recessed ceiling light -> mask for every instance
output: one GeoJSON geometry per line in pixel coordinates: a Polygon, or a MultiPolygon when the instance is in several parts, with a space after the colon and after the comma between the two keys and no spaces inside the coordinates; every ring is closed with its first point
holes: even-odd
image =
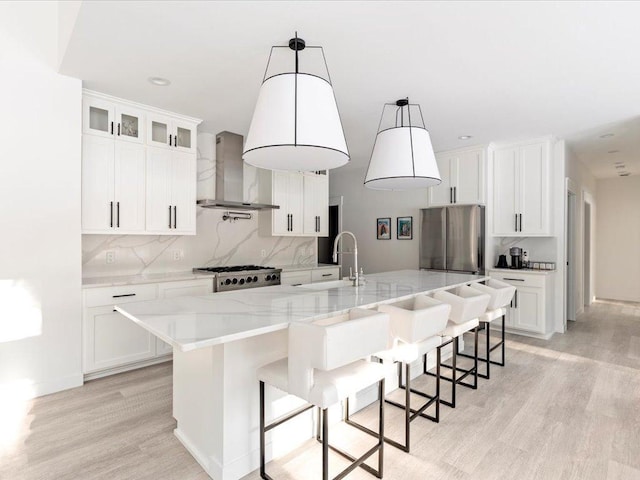
{"type": "Polygon", "coordinates": [[[462,135],[458,137],[460,140],[467,140],[473,138],[471,135],[462,135]]]}
{"type": "Polygon", "coordinates": [[[612,150],[610,151],[606,152],[610,154],[619,153],[619,150],[612,150]]]}
{"type": "Polygon", "coordinates": [[[622,177],[630,176],[630,173],[628,172],[622,172],[618,175],[622,177]]]}
{"type": "Polygon", "coordinates": [[[618,161],[619,162],[615,162],[615,165],[624,165],[624,162],[618,161]]]}
{"type": "Polygon", "coordinates": [[[599,138],[608,138],[614,136],[614,134],[612,133],[607,133],[599,136],[601,137],[599,138]]]}
{"type": "Polygon", "coordinates": [[[160,77],[149,77],[148,80],[151,84],[158,86],[167,86],[171,84],[170,80],[160,77]]]}
{"type": "Polygon", "coordinates": [[[619,164],[615,165],[615,168],[618,169],[624,169],[625,167],[625,165],[623,164],[619,164]]]}

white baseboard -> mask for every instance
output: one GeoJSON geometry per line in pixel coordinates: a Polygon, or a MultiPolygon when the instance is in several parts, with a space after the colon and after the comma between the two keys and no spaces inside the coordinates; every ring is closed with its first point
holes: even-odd
{"type": "Polygon", "coordinates": [[[40,382],[33,384],[33,393],[32,398],[38,397],[81,386],[83,385],[83,375],[80,373],[44,382],[40,382]]]}
{"type": "Polygon", "coordinates": [[[84,381],[92,380],[112,375],[145,367],[169,361],[173,358],[172,353],[164,356],[125,365],[95,372],[84,374],[84,381]]]}

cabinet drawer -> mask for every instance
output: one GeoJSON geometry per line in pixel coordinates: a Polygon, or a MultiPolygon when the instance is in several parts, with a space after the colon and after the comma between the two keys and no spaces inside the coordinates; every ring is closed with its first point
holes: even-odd
{"type": "Polygon", "coordinates": [[[87,289],[84,291],[85,307],[91,307],[129,303],[139,301],[152,300],[157,297],[157,284],[145,284],[143,285],[121,286],[102,288],[97,288],[87,289]]]}
{"type": "Polygon", "coordinates": [[[339,268],[337,267],[335,268],[325,268],[312,270],[311,275],[312,281],[313,283],[334,280],[339,280],[339,268]]]}
{"type": "Polygon", "coordinates": [[[311,270],[305,270],[301,271],[281,272],[281,285],[296,285],[312,283],[311,270]]]}
{"type": "Polygon", "coordinates": [[[545,278],[543,275],[533,274],[529,274],[518,272],[501,272],[491,271],[490,276],[495,279],[501,281],[511,284],[517,287],[519,286],[545,288],[545,278]]]}

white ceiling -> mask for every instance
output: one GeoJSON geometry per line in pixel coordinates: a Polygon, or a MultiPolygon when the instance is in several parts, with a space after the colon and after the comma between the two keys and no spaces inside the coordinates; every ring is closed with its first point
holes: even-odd
{"type": "MultiPolygon", "coordinates": [[[[224,129],[246,135],[271,45],[285,45],[296,29],[309,45],[323,45],[352,157],[351,168],[366,167],[383,104],[405,96],[421,105],[436,151],[467,145],[550,134],[564,138],[637,116],[640,103],[640,48],[640,2],[352,2],[272,1],[192,2],[93,1],[83,2],[61,63],[61,72],[82,79],[88,88],[204,119],[201,130],[215,133],[224,129]],[[167,77],[173,83],[168,87],[157,87],[146,82],[149,76],[167,77]],[[473,135],[472,140],[460,141],[459,135],[473,135]]],[[[601,162],[583,153],[579,137],[571,147],[582,157],[601,162]]],[[[636,143],[636,159],[640,151],[636,143]]]]}

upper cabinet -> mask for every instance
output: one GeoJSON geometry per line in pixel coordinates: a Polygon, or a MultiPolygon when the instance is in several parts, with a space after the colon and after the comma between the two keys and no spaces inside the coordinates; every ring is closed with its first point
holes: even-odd
{"type": "Polygon", "coordinates": [[[199,120],[159,110],[94,92],[85,91],[83,99],[82,182],[82,233],[155,234],[195,234],[196,200],[196,131],[199,120]]]}
{"type": "Polygon", "coordinates": [[[148,132],[147,144],[151,146],[161,147],[189,153],[196,153],[196,126],[192,123],[162,115],[156,114],[148,114],[147,126],[148,132]]]}
{"type": "Polygon", "coordinates": [[[476,148],[436,153],[436,158],[442,181],[440,185],[428,189],[429,206],[439,206],[455,204],[485,204],[485,190],[486,180],[485,167],[486,161],[484,148],[476,148]]]}
{"type": "Polygon", "coordinates": [[[85,95],[83,99],[83,133],[95,135],[113,139],[127,141],[140,144],[144,143],[144,114],[142,110],[122,104],[90,96],[85,95]]]}
{"type": "Polygon", "coordinates": [[[260,169],[259,173],[263,202],[278,205],[279,209],[261,213],[259,222],[261,233],[265,235],[282,236],[328,236],[328,177],[326,173],[298,172],[285,172],[260,169]]]}
{"type": "Polygon", "coordinates": [[[550,213],[550,172],[549,163],[551,148],[551,140],[542,140],[492,148],[492,177],[493,199],[493,234],[497,236],[552,236],[550,213]]]}

